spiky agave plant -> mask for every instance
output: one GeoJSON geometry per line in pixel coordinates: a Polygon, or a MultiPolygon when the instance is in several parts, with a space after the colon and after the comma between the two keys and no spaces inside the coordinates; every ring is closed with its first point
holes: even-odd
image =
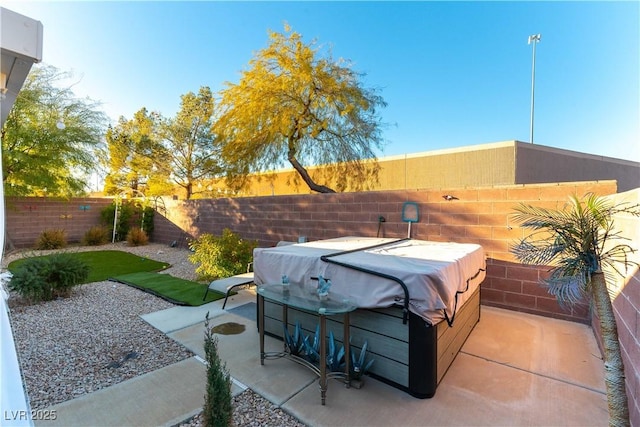
{"type": "Polygon", "coordinates": [[[329,333],[328,352],[326,356],[326,362],[328,369],[332,372],[337,372],[341,371],[344,367],[345,363],[345,349],[342,345],[338,350],[332,330],[329,333]]]}
{"type": "Polygon", "coordinates": [[[287,324],[283,323],[284,335],[285,342],[288,350],[291,355],[301,357],[305,357],[305,350],[308,346],[308,337],[305,337],[301,326],[298,320],[295,327],[293,337],[289,332],[287,324]]]}
{"type": "Polygon", "coordinates": [[[315,334],[311,344],[307,338],[304,342],[305,344],[305,357],[309,362],[314,363],[318,363],[320,358],[320,326],[321,325],[317,324],[315,334]]]}
{"type": "Polygon", "coordinates": [[[356,358],[355,351],[351,351],[351,378],[357,380],[361,379],[362,375],[366,374],[373,363],[375,359],[370,359],[367,363],[366,360],[367,348],[368,344],[366,340],[361,349],[359,357],[356,358]]]}
{"type": "Polygon", "coordinates": [[[636,250],[627,243],[620,243],[629,240],[614,228],[613,215],[624,212],[640,217],[638,206],[625,203],[615,205],[591,193],[581,199],[573,195],[563,210],[554,210],[522,204],[515,208],[514,220],[524,227],[534,231],[511,248],[511,252],[524,264],[551,265],[550,277],[544,280],[550,293],[562,304],[574,304],[585,296],[590,297],[594,304],[601,326],[604,351],[605,380],[609,411],[609,422],[611,426],[628,426],[630,422],[625,384],[624,368],[618,338],[616,321],[603,270],[604,267],[625,277],[619,268],[638,264],[628,257],[636,250]]]}

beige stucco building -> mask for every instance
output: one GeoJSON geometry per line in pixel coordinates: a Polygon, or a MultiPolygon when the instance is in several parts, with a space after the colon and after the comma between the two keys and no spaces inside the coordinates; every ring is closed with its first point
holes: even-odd
{"type": "MultiPolygon", "coordinates": [[[[640,187],[640,163],[516,141],[492,143],[379,158],[380,170],[377,183],[369,183],[368,190],[426,189],[431,188],[456,188],[486,186],[540,183],[608,180],[617,180],[618,193],[640,187]]],[[[245,195],[307,194],[311,192],[304,182],[295,182],[296,172],[292,169],[284,169],[252,180],[249,188],[244,191],[245,195]]],[[[320,168],[308,168],[312,176],[318,173],[320,168]]]]}

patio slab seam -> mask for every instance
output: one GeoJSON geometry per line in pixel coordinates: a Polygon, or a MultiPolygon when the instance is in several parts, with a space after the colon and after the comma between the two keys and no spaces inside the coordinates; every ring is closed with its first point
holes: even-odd
{"type": "MultiPolygon", "coordinates": [[[[239,394],[245,391],[250,388],[246,385],[237,379],[230,375],[230,379],[232,383],[232,385],[235,385],[240,391],[234,394],[239,394]]],[[[193,357],[201,363],[206,367],[208,366],[207,362],[202,358],[198,355],[197,354],[193,357]]]]}
{"type": "MultiPolygon", "coordinates": [[[[292,375],[289,367],[275,369],[269,365],[269,372],[248,374],[247,362],[259,366],[259,358],[237,358],[237,353],[229,353],[228,347],[222,346],[222,356],[231,358],[230,374],[233,370],[239,378],[232,377],[234,397],[249,389],[284,412],[311,425],[333,425],[341,417],[336,418],[335,411],[350,419],[351,413],[341,401],[347,396],[338,383],[331,383],[328,393],[329,399],[338,399],[327,403],[335,409],[326,409],[320,406],[317,376],[305,377],[299,373],[292,375]],[[282,386],[274,388],[272,381],[279,379],[282,386]]],[[[516,315],[498,310],[487,310],[484,328],[477,328],[474,339],[466,344],[460,352],[471,360],[489,364],[486,369],[514,368],[510,370],[497,371],[503,376],[514,376],[522,380],[522,375],[530,375],[534,384],[543,384],[536,381],[545,381],[562,390],[566,387],[575,387],[575,392],[582,399],[597,399],[592,413],[575,419],[583,421],[600,418],[606,411],[606,394],[603,389],[583,375],[565,378],[564,371],[557,364],[561,359],[555,360],[551,367],[538,369],[526,362],[532,354],[526,353],[523,363],[514,363],[504,357],[522,357],[519,352],[498,353],[501,357],[492,357],[497,353],[487,346],[486,334],[492,331],[491,326],[499,323],[506,317],[517,316],[518,322],[511,322],[518,331],[517,337],[525,333],[543,336],[553,342],[547,335],[551,321],[534,317],[516,315]]],[[[551,405],[542,397],[527,396],[529,389],[526,382],[519,381],[520,387],[515,395],[503,396],[503,387],[480,386],[464,377],[447,375],[448,380],[442,386],[437,399],[417,402],[410,400],[399,391],[373,381],[367,389],[371,387],[389,398],[397,399],[398,403],[419,413],[437,411],[446,413],[452,396],[465,398],[489,390],[492,394],[487,400],[505,398],[504,411],[510,421],[515,421],[508,402],[515,401],[515,396],[527,404],[518,414],[516,424],[530,424],[532,407],[551,405]],[[451,387],[451,381],[458,385],[451,387]]],[[[206,309],[196,308],[189,313],[181,309],[157,314],[145,320],[174,340],[193,351],[198,361],[206,366],[201,346],[202,340],[200,327],[203,323],[206,309]]],[[[213,324],[228,321],[244,324],[250,334],[240,339],[233,335],[221,339],[246,350],[255,351],[254,345],[248,345],[250,340],[258,340],[254,329],[256,321],[225,310],[214,304],[208,307],[210,319],[216,319],[213,324]]],[[[381,425],[389,421],[381,411],[384,405],[381,401],[372,405],[370,417],[371,425],[381,425]]],[[[255,300],[255,295],[241,292],[231,304],[237,307],[255,300]]],[[[480,404],[477,415],[496,422],[502,419],[500,413],[484,413],[480,404]]],[[[546,409],[540,413],[547,422],[554,423],[558,421],[552,410],[546,409]]],[[[349,395],[349,399],[363,400],[364,396],[349,395]]],[[[415,416],[407,418],[408,425],[414,425],[415,416]]],[[[466,422],[470,419],[461,416],[459,421],[466,422]]],[[[568,333],[562,327],[557,334],[568,333]]],[[[191,414],[183,414],[182,418],[188,419],[191,414]]],[[[562,352],[562,346],[554,350],[562,352]]]]}
{"type": "Polygon", "coordinates": [[[53,421],[35,421],[35,425],[49,426],[47,425],[82,426],[90,425],[86,420],[91,419],[98,425],[172,425],[182,423],[202,410],[203,396],[199,389],[204,389],[204,377],[201,373],[200,363],[195,363],[195,356],[180,361],[75,398],[52,405],[47,410],[55,411],[57,418],[53,421]],[[171,401],[172,410],[160,402],[171,401]],[[155,393],[143,393],[149,389],[153,389],[155,393]]]}
{"type": "MultiPolygon", "coordinates": [[[[291,400],[311,386],[318,383],[318,377],[313,377],[288,394],[277,400],[273,398],[270,398],[269,393],[266,393],[258,387],[253,387],[244,383],[232,376],[230,376],[232,383],[236,385],[242,392],[248,389],[261,396],[275,406],[286,411],[283,405],[287,404],[291,400]]],[[[195,354],[194,358],[202,363],[206,368],[207,364],[206,361],[201,357],[199,355],[195,354]]],[[[188,327],[179,329],[187,329],[188,327]]],[[[232,393],[236,395],[240,393],[232,393]]],[[[175,338],[171,337],[170,338],[175,340],[175,338]]]]}
{"type": "Polygon", "coordinates": [[[194,314],[190,314],[188,319],[178,314],[188,313],[189,309],[185,307],[180,306],[141,315],[140,316],[143,320],[166,335],[203,322],[208,312],[210,320],[211,319],[227,314],[225,310],[209,305],[217,302],[216,300],[212,303],[207,304],[206,311],[200,307],[195,307],[191,308],[194,314]],[[180,319],[177,323],[175,320],[176,318],[180,319]]]}
{"type": "Polygon", "coordinates": [[[522,368],[511,364],[506,362],[500,362],[490,358],[481,356],[462,350],[461,349],[460,354],[463,354],[483,360],[487,362],[510,368],[530,374],[536,376],[554,381],[560,382],[570,386],[574,386],[596,393],[603,395],[606,395],[606,390],[600,390],[580,383],[567,380],[531,370],[522,368]]]}

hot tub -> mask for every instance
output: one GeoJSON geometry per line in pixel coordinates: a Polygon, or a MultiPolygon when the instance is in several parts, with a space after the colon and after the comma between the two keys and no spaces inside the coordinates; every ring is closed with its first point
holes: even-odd
{"type": "MultiPolygon", "coordinates": [[[[445,242],[435,242],[406,239],[345,237],[273,248],[259,248],[254,251],[255,284],[280,283],[282,275],[287,275],[292,286],[302,286],[313,292],[319,275],[332,280],[331,292],[347,297],[360,307],[351,317],[351,348],[358,353],[365,341],[368,343],[368,357],[375,359],[370,371],[371,375],[420,398],[432,397],[439,383],[479,319],[479,286],[484,278],[485,262],[483,249],[480,245],[445,242]]],[[[265,301],[264,319],[266,332],[281,337],[282,325],[282,309],[279,304],[265,301]]],[[[289,308],[288,323],[294,326],[298,321],[309,335],[314,334],[317,318],[313,314],[289,308]]],[[[337,341],[342,341],[342,325],[338,320],[329,319],[326,329],[332,331],[337,341]]]]}

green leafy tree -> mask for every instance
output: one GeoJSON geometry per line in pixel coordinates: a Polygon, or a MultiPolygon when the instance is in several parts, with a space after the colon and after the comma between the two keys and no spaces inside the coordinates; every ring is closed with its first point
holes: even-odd
{"type": "Polygon", "coordinates": [[[611,426],[629,426],[629,414],[625,383],[624,367],[618,337],[616,321],[603,270],[604,269],[623,275],[620,266],[638,265],[629,259],[629,255],[636,251],[626,243],[618,243],[629,240],[615,230],[613,216],[622,212],[640,216],[639,207],[626,204],[614,205],[590,193],[581,201],[576,195],[571,198],[569,205],[562,210],[553,210],[522,204],[516,208],[515,220],[525,228],[533,230],[532,234],[521,240],[511,248],[512,253],[525,264],[552,265],[549,278],[544,281],[549,291],[562,304],[579,302],[585,295],[594,303],[602,331],[604,354],[605,377],[611,426]]]}
{"type": "Polygon", "coordinates": [[[70,87],[61,87],[72,75],[50,66],[35,66],[28,76],[1,131],[3,163],[3,179],[6,195],[36,195],[77,196],[86,194],[88,177],[97,167],[96,160],[97,153],[101,148],[101,140],[107,120],[106,115],[99,110],[99,105],[91,100],[77,98],[70,87]]]}
{"type": "Polygon", "coordinates": [[[281,168],[286,162],[290,163],[304,182],[315,192],[336,192],[327,185],[317,184],[303,163],[328,166],[324,169],[341,190],[351,183],[363,183],[376,178],[378,169],[374,149],[382,148],[381,123],[377,110],[387,105],[375,89],[364,88],[361,81],[362,75],[352,70],[349,63],[343,60],[334,61],[330,52],[322,52],[315,42],[305,45],[301,35],[285,27],[285,33],[270,32],[270,45],[259,51],[249,63],[250,68],[243,72],[239,84],[227,83],[227,88],[221,92],[221,113],[213,128],[220,139],[223,157],[228,165],[227,176],[232,186],[239,188],[245,183],[247,174],[281,168]]]}
{"type": "Polygon", "coordinates": [[[157,113],[149,113],[146,108],[141,108],[130,121],[121,116],[117,125],[108,129],[105,136],[108,150],[107,168],[109,172],[105,179],[105,194],[118,195],[127,189],[152,194],[147,187],[150,181],[160,186],[162,182],[167,182],[168,174],[163,177],[162,172],[155,165],[166,153],[160,142],[159,129],[161,118],[157,113]]]}
{"type": "Polygon", "coordinates": [[[220,157],[215,138],[211,130],[214,111],[214,99],[209,87],[201,87],[197,95],[191,92],[181,96],[181,107],[175,118],[164,120],[162,129],[165,160],[156,162],[164,171],[165,175],[169,175],[173,183],[184,189],[188,200],[198,191],[194,184],[208,178],[212,178],[221,173],[220,157]]]}

